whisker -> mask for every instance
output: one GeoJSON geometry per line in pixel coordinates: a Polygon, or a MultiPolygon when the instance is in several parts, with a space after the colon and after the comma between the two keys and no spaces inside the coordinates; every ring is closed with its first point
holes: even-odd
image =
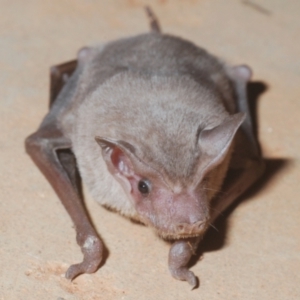
{"type": "Polygon", "coordinates": [[[209,226],[210,226],[214,229],[219,233],[219,231],[214,225],[210,223],[209,226]]]}
{"type": "Polygon", "coordinates": [[[216,212],[221,216],[222,215],[224,215],[223,210],[221,210],[211,207],[210,210],[216,212]]]}
{"type": "Polygon", "coordinates": [[[203,190],[205,190],[217,192],[220,196],[221,195],[224,194],[222,195],[226,194],[226,192],[222,190],[218,189],[204,188],[200,189],[203,190]]]}
{"type": "Polygon", "coordinates": [[[203,190],[207,190],[216,191],[220,191],[218,189],[204,188],[203,189],[203,190]]]}

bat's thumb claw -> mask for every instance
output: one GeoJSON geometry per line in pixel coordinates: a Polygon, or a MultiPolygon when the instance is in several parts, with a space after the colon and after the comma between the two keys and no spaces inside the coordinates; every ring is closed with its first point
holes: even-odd
{"type": "Polygon", "coordinates": [[[101,258],[97,260],[86,260],[86,259],[82,262],[78,264],[71,265],[68,269],[65,275],[65,277],[71,281],[77,277],[79,275],[85,273],[92,273],[96,272],[100,264],[101,260],[101,258]]]}
{"type": "Polygon", "coordinates": [[[73,264],[75,265],[71,265],[68,269],[65,275],[65,279],[66,278],[71,281],[77,277],[79,275],[83,273],[80,267],[80,264],[73,264]]]}
{"type": "Polygon", "coordinates": [[[186,280],[192,288],[192,290],[198,286],[199,285],[199,281],[197,277],[195,276],[193,272],[189,271],[187,272],[190,274],[187,274],[186,279],[186,280]]]}
{"type": "Polygon", "coordinates": [[[192,289],[196,288],[199,284],[198,278],[194,275],[194,273],[186,268],[180,268],[176,269],[170,269],[171,275],[176,279],[180,280],[187,281],[192,288],[192,289]]]}
{"type": "Polygon", "coordinates": [[[78,276],[79,275],[85,273],[92,273],[96,272],[99,267],[99,266],[103,259],[104,246],[102,242],[98,237],[91,235],[90,235],[83,241],[83,245],[81,247],[82,251],[84,255],[84,258],[82,262],[78,264],[71,265],[67,271],[65,277],[70,280],[72,280],[78,276]]]}

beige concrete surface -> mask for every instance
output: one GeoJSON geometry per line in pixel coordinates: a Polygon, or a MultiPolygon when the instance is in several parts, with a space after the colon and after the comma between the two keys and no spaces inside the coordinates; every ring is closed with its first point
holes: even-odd
{"type": "Polygon", "coordinates": [[[24,138],[36,129],[47,110],[49,83],[48,72],[49,66],[72,59],[80,47],[148,31],[148,23],[142,7],[146,1],[134,0],[121,1],[97,0],[0,0],[0,131],[0,299],[50,299],[54,300],[89,299],[214,299],[230,300],[300,299],[300,175],[299,171],[300,127],[300,2],[296,0],[248,0],[176,0],[148,1],[158,16],[164,31],[187,38],[232,63],[246,63],[254,69],[254,80],[264,82],[268,87],[260,96],[257,103],[258,113],[259,134],[264,155],[267,159],[267,173],[257,188],[216,224],[217,230],[210,230],[202,244],[203,255],[191,268],[200,277],[201,287],[191,292],[187,283],[174,280],[169,274],[167,267],[168,244],[162,241],[148,228],[133,223],[100,207],[87,194],[87,204],[92,217],[109,250],[109,258],[98,272],[92,275],[82,275],[71,283],[66,280],[63,275],[69,265],[83,259],[75,240],[75,233],[69,217],[52,189],[25,153],[23,145],[24,138]]]}

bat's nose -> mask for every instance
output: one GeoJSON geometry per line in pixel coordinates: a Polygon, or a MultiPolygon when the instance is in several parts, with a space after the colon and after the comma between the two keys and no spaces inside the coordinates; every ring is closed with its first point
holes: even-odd
{"type": "Polygon", "coordinates": [[[207,221],[205,220],[200,220],[202,221],[198,221],[192,224],[184,223],[180,223],[175,226],[175,230],[176,230],[178,234],[197,234],[201,233],[206,229],[207,225],[207,221]]]}

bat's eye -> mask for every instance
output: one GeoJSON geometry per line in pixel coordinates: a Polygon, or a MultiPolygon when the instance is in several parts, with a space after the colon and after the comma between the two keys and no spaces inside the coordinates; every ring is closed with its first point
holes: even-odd
{"type": "Polygon", "coordinates": [[[149,193],[150,191],[150,185],[148,181],[146,180],[140,180],[138,183],[138,189],[141,194],[145,195],[149,193]]]}

